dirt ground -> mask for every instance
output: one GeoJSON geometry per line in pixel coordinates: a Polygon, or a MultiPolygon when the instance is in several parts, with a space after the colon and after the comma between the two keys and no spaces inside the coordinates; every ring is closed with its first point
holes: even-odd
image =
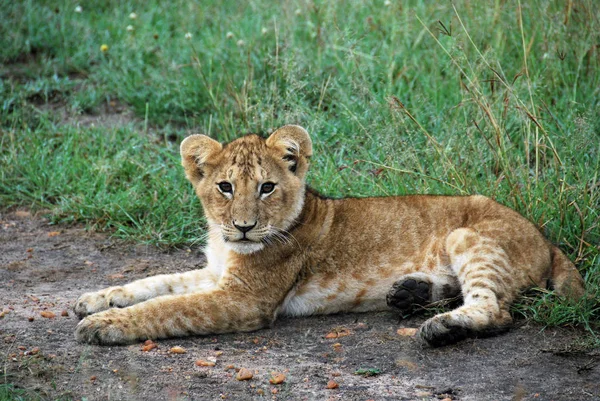
{"type": "Polygon", "coordinates": [[[484,339],[470,339],[457,345],[434,349],[421,346],[412,337],[399,335],[396,329],[418,327],[424,316],[400,321],[394,313],[349,314],[278,320],[272,328],[252,333],[187,338],[158,341],[158,348],[144,352],[139,345],[106,347],[77,344],[73,335],[77,320],[71,309],[77,297],[85,292],[161,273],[179,272],[202,267],[205,260],[200,250],[161,251],[150,247],[121,242],[83,229],[52,226],[42,218],[22,211],[0,214],[0,352],[3,369],[10,383],[49,398],[100,400],[240,400],[261,399],[292,400],[553,400],[600,400],[600,352],[571,352],[584,333],[575,329],[546,329],[523,322],[506,334],[484,339]],[[236,368],[248,368],[253,374],[251,381],[236,380],[236,368]],[[286,376],[282,385],[269,384],[270,372],[281,372],[286,376]],[[198,359],[216,363],[214,367],[195,366],[198,359]],[[169,351],[174,346],[183,347],[186,352],[179,354],[169,351]],[[339,338],[324,338],[331,332],[340,334],[339,338]],[[337,388],[327,389],[330,380],[338,384],[337,388]],[[357,374],[360,369],[371,372],[372,376],[357,374]],[[55,317],[43,317],[41,312],[52,312],[55,317]]]}

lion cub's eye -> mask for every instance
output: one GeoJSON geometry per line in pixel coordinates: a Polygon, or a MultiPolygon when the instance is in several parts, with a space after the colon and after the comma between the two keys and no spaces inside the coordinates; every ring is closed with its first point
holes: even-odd
{"type": "Polygon", "coordinates": [[[266,194],[268,194],[274,191],[275,187],[276,184],[271,182],[266,182],[261,185],[260,191],[261,195],[266,194]]]}
{"type": "Polygon", "coordinates": [[[224,193],[232,193],[232,184],[228,182],[223,181],[223,182],[218,183],[219,190],[224,193]]]}

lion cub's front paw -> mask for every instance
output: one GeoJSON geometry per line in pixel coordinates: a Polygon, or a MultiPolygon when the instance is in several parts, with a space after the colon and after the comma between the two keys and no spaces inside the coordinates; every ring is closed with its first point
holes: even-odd
{"type": "Polygon", "coordinates": [[[75,335],[77,341],[84,343],[105,345],[130,343],[136,340],[134,333],[131,330],[130,320],[126,311],[119,309],[112,309],[86,317],[80,321],[76,328],[75,335]]]}
{"type": "Polygon", "coordinates": [[[121,307],[128,306],[127,297],[123,288],[121,287],[113,287],[101,291],[85,293],[78,298],[74,307],[74,311],[80,319],[85,317],[108,309],[114,307],[121,307]]]}

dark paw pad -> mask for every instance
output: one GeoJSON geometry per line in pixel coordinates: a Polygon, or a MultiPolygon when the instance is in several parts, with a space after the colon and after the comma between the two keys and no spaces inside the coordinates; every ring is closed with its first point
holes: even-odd
{"type": "Polygon", "coordinates": [[[423,324],[419,331],[419,336],[428,343],[431,347],[438,347],[453,344],[472,336],[472,331],[464,326],[451,324],[433,318],[423,324]]]}
{"type": "Polygon", "coordinates": [[[388,306],[399,309],[403,311],[409,311],[419,306],[425,305],[429,303],[431,298],[430,293],[430,284],[426,282],[413,279],[408,279],[396,282],[388,293],[386,298],[388,306]]]}

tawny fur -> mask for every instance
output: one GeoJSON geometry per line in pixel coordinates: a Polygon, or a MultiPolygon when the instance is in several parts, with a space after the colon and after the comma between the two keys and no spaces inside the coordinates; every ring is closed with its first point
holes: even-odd
{"type": "Polygon", "coordinates": [[[511,322],[509,307],[521,290],[534,286],[545,287],[550,280],[558,294],[578,299],[583,293],[583,279],[563,253],[547,241],[531,223],[517,213],[484,196],[413,196],[334,200],[324,198],[304,186],[312,149],[311,140],[303,127],[285,125],[265,140],[255,135],[246,136],[224,146],[205,136],[194,134],[181,144],[182,165],[202,203],[208,222],[207,267],[182,274],[158,276],[80,296],[74,310],[83,319],[76,328],[76,338],[82,342],[116,344],[167,337],[256,330],[270,325],[278,315],[310,315],[352,311],[361,312],[387,309],[386,297],[394,284],[414,280],[429,288],[430,302],[460,294],[464,305],[425,321],[419,332],[420,337],[435,346],[460,340],[465,332],[478,333],[508,326],[511,322]],[[268,194],[261,193],[261,184],[275,182],[275,190],[268,194]],[[231,194],[218,188],[221,182],[231,183],[231,194]],[[252,227],[246,234],[238,228],[252,227]]]}

